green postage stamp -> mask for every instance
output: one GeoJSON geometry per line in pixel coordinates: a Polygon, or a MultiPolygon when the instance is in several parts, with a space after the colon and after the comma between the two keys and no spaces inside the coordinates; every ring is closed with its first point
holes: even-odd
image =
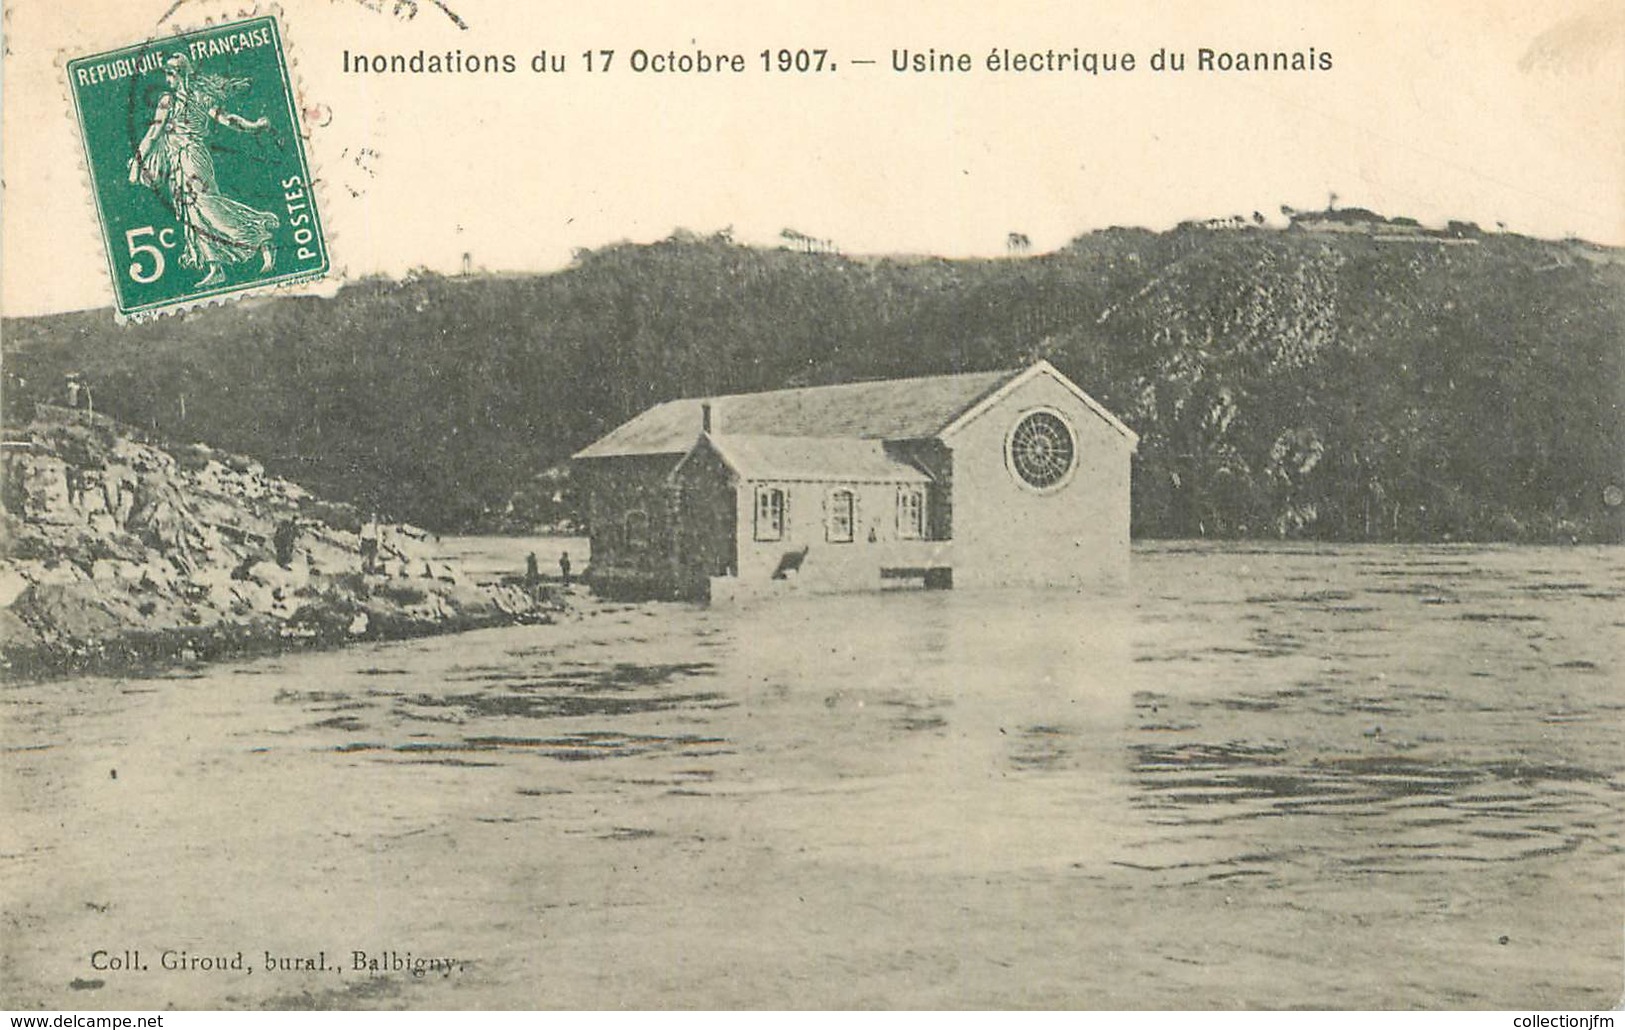
{"type": "Polygon", "coordinates": [[[257,288],[319,277],[329,269],[329,258],[314,195],[279,26],[274,16],[263,16],[160,38],[68,62],[67,72],[100,221],[119,315],[135,318],[257,288]]]}

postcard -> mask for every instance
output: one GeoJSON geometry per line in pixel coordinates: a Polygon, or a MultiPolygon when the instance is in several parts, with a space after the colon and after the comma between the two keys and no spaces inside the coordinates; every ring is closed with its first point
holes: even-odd
{"type": "Polygon", "coordinates": [[[0,1007],[20,1012],[207,1010],[1609,1010],[1621,1001],[1621,583],[1625,581],[1625,151],[1625,11],[1610,3],[909,3],[540,5],[499,0],[6,0],[4,21],[3,448],[0,482],[0,1007]]]}

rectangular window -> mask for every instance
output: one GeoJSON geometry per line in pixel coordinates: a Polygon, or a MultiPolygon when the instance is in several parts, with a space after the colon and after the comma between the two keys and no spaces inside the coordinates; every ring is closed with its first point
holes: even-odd
{"type": "Polygon", "coordinates": [[[924,491],[912,488],[901,488],[898,493],[898,536],[902,539],[923,539],[925,526],[924,515],[924,491]]]}
{"type": "Polygon", "coordinates": [[[650,522],[648,514],[641,510],[634,510],[626,514],[624,521],[624,535],[626,547],[630,550],[640,551],[646,549],[649,543],[649,528],[650,522]]]}
{"type": "Polygon", "coordinates": [[[782,539],[784,530],[785,495],[783,489],[767,487],[757,487],[755,499],[755,527],[754,538],[759,541],[776,541],[782,539]]]}
{"type": "Polygon", "coordinates": [[[852,491],[843,489],[834,491],[829,495],[826,534],[828,542],[852,542],[854,538],[854,517],[855,499],[852,491]]]}

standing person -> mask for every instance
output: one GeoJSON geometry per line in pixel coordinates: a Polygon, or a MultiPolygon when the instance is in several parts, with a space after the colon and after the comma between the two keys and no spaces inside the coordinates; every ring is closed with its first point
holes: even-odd
{"type": "Polygon", "coordinates": [[[567,588],[571,586],[571,572],[572,566],[570,557],[567,550],[561,552],[558,564],[560,569],[563,586],[567,588]]]}
{"type": "Polygon", "coordinates": [[[291,568],[294,546],[299,534],[299,527],[297,519],[290,517],[279,522],[274,530],[273,541],[276,561],[278,565],[285,569],[291,568]]]}
{"type": "Polygon", "coordinates": [[[379,530],[376,513],[374,513],[363,526],[360,533],[360,550],[362,562],[362,573],[369,574],[376,572],[379,549],[379,530]]]}
{"type": "Polygon", "coordinates": [[[84,501],[85,491],[84,472],[76,466],[68,465],[65,470],[65,475],[68,501],[71,506],[82,508],[84,501]]]}
{"type": "Polygon", "coordinates": [[[524,583],[527,588],[534,589],[540,581],[539,565],[536,553],[531,551],[527,556],[524,583]]]}
{"type": "Polygon", "coordinates": [[[257,254],[262,258],[262,271],[269,272],[274,263],[273,233],[280,223],[276,214],[260,211],[221,193],[208,139],[215,124],[247,133],[269,129],[269,120],[263,117],[252,121],[224,110],[225,101],[251,84],[246,79],[196,74],[188,56],[176,53],[165,62],[166,92],[160,97],[148,128],[128,165],[129,183],[140,183],[165,196],[182,228],[184,248],[180,261],[184,267],[207,270],[198,287],[224,282],[223,265],[244,263],[257,254]]]}

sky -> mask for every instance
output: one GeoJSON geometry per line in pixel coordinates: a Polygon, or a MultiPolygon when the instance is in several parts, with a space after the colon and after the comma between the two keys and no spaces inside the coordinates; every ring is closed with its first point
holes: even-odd
{"type": "MultiPolygon", "coordinates": [[[[1092,229],[1261,213],[1279,225],[1282,208],[1362,207],[1439,226],[1454,218],[1531,235],[1625,244],[1625,3],[1584,0],[1537,5],[1501,0],[1125,2],[830,0],[824,3],[600,0],[590,5],[506,0],[283,0],[278,8],[293,60],[335,273],[325,287],[367,275],[401,276],[416,268],[521,272],[562,268],[577,249],[729,228],[738,241],[776,246],[787,227],[855,254],[1002,255],[1013,231],[1042,253],[1092,229]],[[383,74],[344,71],[345,55],[412,54],[514,54],[515,74],[383,74]],[[1094,53],[1136,58],[1134,70],[993,73],[985,65],[993,49],[1094,53]],[[1199,49],[1330,54],[1331,68],[1300,72],[1201,71],[1199,49]],[[632,71],[632,52],[743,54],[747,72],[700,75],[632,71]],[[895,72],[893,52],[968,54],[973,71],[895,72]],[[826,50],[825,72],[763,72],[761,51],[826,50]],[[1184,72],[1151,70],[1157,50],[1186,55],[1184,72]],[[567,59],[565,73],[530,71],[541,51],[567,59]],[[586,69],[585,51],[616,51],[609,71],[586,69]]],[[[192,0],[7,0],[4,21],[0,307],[8,317],[109,305],[108,272],[61,63],[239,13],[244,6],[192,0]]]]}

